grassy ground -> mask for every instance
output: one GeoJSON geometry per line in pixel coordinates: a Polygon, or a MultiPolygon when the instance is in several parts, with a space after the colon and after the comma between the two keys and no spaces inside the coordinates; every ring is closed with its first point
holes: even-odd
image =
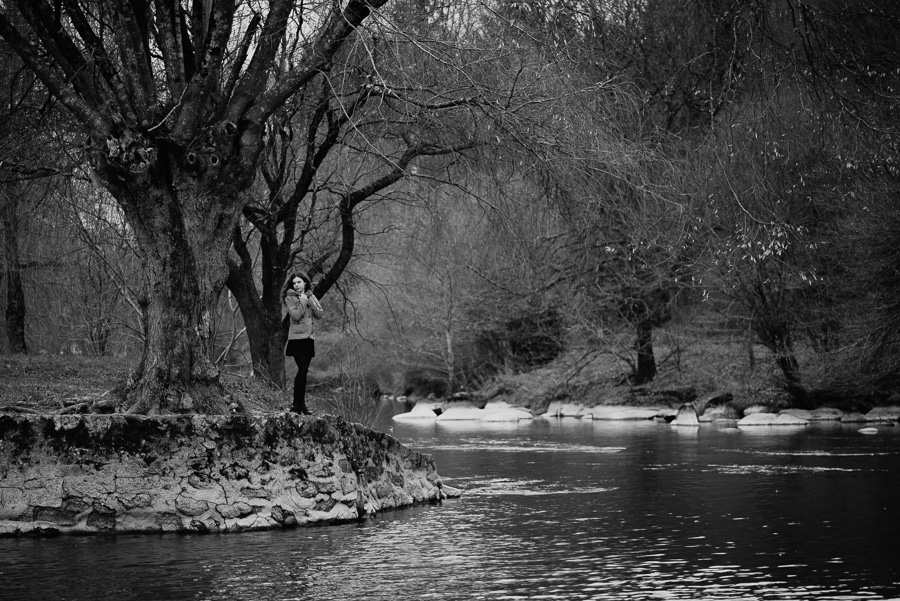
{"type": "MultiPolygon", "coordinates": [[[[133,366],[128,362],[102,357],[80,356],[14,355],[0,355],[0,412],[29,413],[58,413],[77,412],[102,399],[115,399],[115,389],[125,381],[133,366]]],[[[352,422],[371,423],[377,418],[378,408],[363,390],[350,387],[333,387],[311,386],[307,396],[308,405],[315,413],[339,415],[352,422]]],[[[286,411],[291,405],[291,390],[282,390],[253,379],[225,374],[222,379],[225,394],[229,401],[238,401],[249,413],[264,413],[286,411]]]]}
{"type": "Polygon", "coordinates": [[[102,357],[32,355],[1,355],[0,360],[0,407],[15,407],[21,410],[46,412],[57,411],[80,402],[91,402],[108,395],[111,390],[125,380],[129,371],[127,364],[102,357]]]}
{"type": "MultiPolygon", "coordinates": [[[[688,344],[682,337],[676,345],[661,339],[656,348],[660,374],[646,386],[633,387],[623,383],[622,375],[630,371],[627,362],[613,354],[574,349],[547,366],[528,373],[497,377],[474,395],[481,400],[504,400],[539,411],[555,400],[579,402],[589,405],[635,405],[659,403],[661,399],[677,405],[683,392],[693,390],[700,399],[727,393],[734,395],[734,404],[742,406],[762,400],[783,405],[788,401],[779,390],[771,361],[761,349],[756,349],[757,359],[750,362],[748,346],[731,341],[688,344]]],[[[23,412],[69,412],[81,403],[91,404],[99,399],[112,398],[114,389],[125,381],[132,366],[128,362],[89,356],[0,355],[0,410],[23,412]]],[[[249,412],[284,411],[290,406],[290,392],[268,386],[248,378],[225,376],[223,380],[226,397],[240,402],[249,412]]],[[[346,410],[354,414],[373,411],[371,400],[360,390],[345,389],[323,390],[312,387],[307,398],[313,411],[341,414],[346,410]]]]}
{"type": "MultiPolygon", "coordinates": [[[[114,398],[116,389],[126,380],[133,366],[128,362],[102,357],[83,356],[17,355],[0,355],[0,410],[28,413],[33,412],[43,413],[66,412],[82,403],[89,405],[99,400],[114,398]]],[[[225,375],[223,379],[225,394],[233,400],[239,401],[249,412],[264,412],[284,410],[291,403],[283,391],[263,384],[251,379],[225,375]]]]}

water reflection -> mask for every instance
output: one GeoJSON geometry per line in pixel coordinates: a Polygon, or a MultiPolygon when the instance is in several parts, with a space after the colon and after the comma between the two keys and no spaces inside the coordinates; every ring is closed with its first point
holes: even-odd
{"type": "Polygon", "coordinates": [[[749,434],[705,425],[685,430],[651,422],[594,422],[574,419],[527,423],[452,422],[396,425],[394,435],[414,447],[433,454],[446,481],[467,491],[462,500],[388,513],[360,524],[276,532],[202,536],[132,536],[0,541],[0,599],[257,599],[261,600],[432,599],[879,599],[900,597],[900,571],[894,558],[900,530],[894,512],[900,489],[893,474],[900,462],[900,429],[870,438],[842,426],[787,433],[771,428],[749,434]]]}

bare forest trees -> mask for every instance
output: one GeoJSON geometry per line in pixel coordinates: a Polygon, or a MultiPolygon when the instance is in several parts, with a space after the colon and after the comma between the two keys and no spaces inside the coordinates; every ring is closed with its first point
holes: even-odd
{"type": "Polygon", "coordinates": [[[319,297],[336,285],[352,261],[359,232],[359,208],[403,196],[403,192],[390,192],[392,185],[416,172],[411,163],[418,158],[456,155],[478,144],[477,125],[463,117],[455,127],[450,122],[455,115],[486,101],[480,90],[451,91],[447,69],[434,59],[427,65],[408,66],[422,46],[433,43],[435,51],[446,52],[432,41],[418,38],[415,31],[378,28],[378,35],[367,33],[366,43],[348,49],[337,57],[333,69],[318,75],[271,120],[264,138],[265,145],[254,199],[243,209],[244,221],[236,227],[233,239],[234,251],[227,283],[239,303],[245,320],[255,372],[278,383],[282,378],[285,330],[282,318],[281,287],[290,269],[298,263],[320,278],[314,289],[319,297]],[[259,250],[259,276],[253,254],[254,248],[259,250]],[[431,124],[421,118],[431,113],[431,124]]]}
{"type": "Polygon", "coordinates": [[[27,225],[31,216],[38,213],[47,187],[47,180],[60,170],[48,156],[55,146],[49,133],[58,117],[52,103],[34,77],[5,43],[0,43],[0,59],[6,67],[0,71],[0,142],[0,254],[2,261],[0,284],[5,290],[5,320],[7,349],[13,353],[26,353],[28,349],[26,338],[26,322],[27,310],[23,279],[24,271],[39,267],[23,254],[23,237],[29,229],[27,225]]]}
{"type": "MultiPolygon", "coordinates": [[[[897,180],[891,166],[896,159],[898,82],[896,69],[898,9],[893,3],[876,0],[862,2],[786,0],[765,3],[685,1],[679,2],[601,2],[505,3],[510,21],[536,34],[548,52],[564,47],[585,77],[620,77],[641,93],[643,100],[609,119],[662,168],[621,170],[622,160],[591,174],[601,199],[583,214],[574,212],[587,228],[579,239],[605,251],[586,260],[597,273],[621,248],[620,264],[607,272],[613,282],[629,272],[633,276],[620,287],[620,313],[638,329],[637,382],[652,375],[651,353],[643,352],[651,325],[665,322],[670,290],[702,280],[735,298],[744,311],[730,315],[746,324],[756,340],[771,350],[790,393],[807,402],[798,352],[800,342],[821,354],[858,342],[858,320],[849,316],[863,310],[851,292],[862,284],[857,276],[874,239],[870,230],[897,180]],[[661,228],[640,226],[653,214],[661,228]]],[[[552,182],[560,200],[590,199],[589,190],[558,178],[552,182]]],[[[890,314],[891,302],[879,302],[879,314],[890,314]]],[[[888,298],[884,277],[872,282],[888,298]]],[[[879,340],[897,337],[879,326],[879,340]]]]}
{"type": "Polygon", "coordinates": [[[218,374],[209,357],[208,339],[212,311],[227,276],[226,259],[246,192],[254,178],[266,122],[292,95],[325,69],[355,29],[386,0],[352,0],[345,6],[276,0],[260,5],[231,0],[185,2],[141,1],[125,4],[34,1],[21,0],[0,13],[0,34],[59,102],[68,109],[86,134],[85,145],[95,176],[115,196],[137,238],[150,287],[145,309],[148,327],[146,348],[130,395],[135,411],[212,408],[218,389],[218,374]]]}
{"type": "MultiPolygon", "coordinates": [[[[891,67],[899,58],[895,29],[900,15],[894,3],[871,1],[856,3],[840,1],[812,2],[784,0],[757,14],[752,55],[762,60],[743,62],[740,91],[700,149],[705,181],[699,192],[708,199],[703,219],[718,232],[710,241],[725,291],[737,299],[745,311],[734,316],[746,322],[760,343],[772,351],[787,388],[800,403],[815,404],[821,395],[841,389],[845,395],[868,394],[877,389],[853,348],[869,348],[868,333],[873,327],[860,317],[876,311],[884,320],[891,312],[887,303],[875,303],[859,290],[884,291],[889,280],[872,275],[873,256],[888,257],[871,246],[884,234],[873,234],[891,204],[887,199],[897,190],[896,161],[898,125],[894,116],[900,95],[898,73],[891,67]],[[826,360],[842,365],[815,380],[805,378],[798,357],[801,342],[826,360]],[[826,392],[811,390],[812,385],[826,388],[826,392]]],[[[894,370],[881,366],[877,380],[894,370]]]]}
{"type": "Polygon", "coordinates": [[[352,0],[343,3],[284,0],[136,0],[129,2],[18,0],[0,8],[0,36],[24,69],[7,60],[3,120],[0,124],[0,181],[8,350],[22,351],[31,318],[18,282],[37,256],[25,242],[52,217],[66,220],[66,248],[80,287],[70,289],[79,310],[60,316],[93,352],[109,351],[112,331],[130,331],[144,352],[128,393],[133,411],[221,410],[211,334],[224,287],[247,336],[254,375],[283,382],[281,285],[294,268],[312,272],[318,295],[342,296],[342,337],[355,325],[384,358],[439,373],[447,391],[499,371],[529,369],[558,355],[574,337],[631,364],[624,381],[643,385],[658,376],[658,331],[690,311],[718,312],[744,345],[763,345],[789,393],[809,403],[815,388],[888,390],[899,381],[900,311],[896,302],[897,229],[900,9],[893,0],[621,0],[496,1],[352,0]],[[87,190],[82,166],[116,201],[115,211],[87,190]],[[631,346],[624,354],[610,342],[610,331],[631,346]],[[63,149],[46,158],[49,139],[63,149]],[[54,210],[31,211],[51,199],[54,210]]]}
{"type": "MultiPolygon", "coordinates": [[[[228,284],[238,301],[247,324],[255,371],[277,382],[281,380],[283,335],[279,289],[290,267],[299,261],[321,277],[315,292],[322,295],[338,283],[354,258],[360,233],[365,231],[363,211],[381,203],[426,203],[415,182],[443,182],[459,188],[462,196],[495,168],[508,169],[512,158],[527,152],[521,148],[523,137],[552,112],[559,98],[578,91],[554,88],[558,73],[544,83],[545,68],[540,55],[495,37],[485,23],[490,14],[465,13],[465,8],[479,9],[479,4],[458,4],[459,15],[435,3],[396,4],[390,22],[375,19],[360,37],[365,43],[348,47],[336,56],[332,70],[315,78],[275,115],[264,139],[266,144],[254,199],[245,209],[240,231],[235,230],[233,256],[228,284]],[[258,252],[260,268],[255,267],[254,252],[258,252]]],[[[344,277],[344,292],[349,291],[350,280],[344,277]]]]}
{"type": "Polygon", "coordinates": [[[564,54],[563,87],[577,80],[583,92],[562,97],[538,127],[529,131],[525,145],[536,183],[566,222],[567,233],[558,241],[565,255],[556,278],[581,306],[576,318],[590,330],[602,329],[603,321],[617,320],[631,325],[636,337],[629,381],[638,385],[652,380],[657,371],[651,332],[669,320],[671,301],[687,276],[689,258],[685,243],[688,220],[686,197],[679,194],[678,162],[666,154],[667,128],[694,123],[696,107],[688,106],[680,87],[686,84],[678,78],[675,89],[663,80],[673,73],[656,69],[664,46],[668,61],[677,63],[693,53],[704,54],[708,51],[703,24],[696,26],[689,41],[657,26],[663,23],[669,28],[673,22],[658,14],[665,7],[660,3],[626,2],[614,6],[598,2],[527,3],[505,2],[506,35],[528,32],[519,42],[541,53],[564,54]]]}

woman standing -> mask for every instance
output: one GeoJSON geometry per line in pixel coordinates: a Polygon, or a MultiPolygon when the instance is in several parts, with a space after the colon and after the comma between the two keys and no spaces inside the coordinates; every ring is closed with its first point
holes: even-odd
{"type": "Polygon", "coordinates": [[[312,293],[310,280],[305,273],[295,273],[288,278],[283,291],[283,297],[290,319],[290,326],[285,355],[294,357],[298,370],[294,380],[292,412],[311,415],[305,401],[307,375],[310,363],[315,354],[313,319],[321,319],[324,313],[319,301],[312,293]]]}

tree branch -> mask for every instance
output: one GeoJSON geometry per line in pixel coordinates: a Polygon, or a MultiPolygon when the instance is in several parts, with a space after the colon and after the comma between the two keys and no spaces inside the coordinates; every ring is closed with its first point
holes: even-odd
{"type": "Polygon", "coordinates": [[[73,113],[76,119],[101,136],[109,134],[111,128],[111,124],[106,117],[97,111],[97,107],[93,106],[78,94],[74,88],[65,82],[57,71],[40,57],[36,47],[22,36],[9,20],[4,11],[0,11],[0,35],[7,40],[23,61],[37,76],[50,92],[54,96],[73,113]]]}
{"type": "Polygon", "coordinates": [[[157,17],[154,32],[157,44],[162,54],[170,98],[180,98],[183,94],[186,83],[185,59],[183,51],[183,44],[191,42],[182,38],[182,16],[180,3],[173,3],[167,0],[153,0],[157,17]]]}
{"type": "Polygon", "coordinates": [[[309,82],[316,73],[327,69],[337,52],[349,36],[370,14],[373,9],[378,9],[389,0],[350,0],[342,13],[338,7],[330,14],[320,33],[297,68],[293,69],[278,81],[246,115],[252,121],[264,121],[294,93],[309,82]]]}
{"type": "Polygon", "coordinates": [[[133,0],[129,3],[123,3],[119,12],[122,27],[115,32],[115,37],[119,47],[128,95],[131,100],[130,106],[135,116],[135,123],[144,126],[151,124],[147,109],[156,102],[156,90],[151,69],[149,53],[148,6],[145,0],[133,0]]]}
{"type": "Polygon", "coordinates": [[[66,11],[73,25],[86,46],[86,53],[93,58],[93,63],[116,98],[118,106],[124,111],[129,104],[127,97],[123,94],[124,86],[119,71],[116,67],[114,62],[107,52],[102,40],[93,29],[83,11],[75,0],[64,0],[66,11]]]}
{"type": "MultiPolygon", "coordinates": [[[[265,87],[269,69],[273,63],[279,46],[285,34],[289,15],[294,6],[294,0],[270,0],[270,8],[266,21],[260,34],[258,42],[249,66],[238,84],[225,112],[226,120],[236,123],[240,121],[247,109],[259,95],[259,91],[265,87]]],[[[251,120],[257,123],[263,123],[277,107],[273,107],[273,111],[267,113],[261,118],[251,120]]],[[[287,100],[288,95],[283,98],[279,106],[287,100]]]]}
{"type": "Polygon", "coordinates": [[[223,116],[234,91],[247,57],[252,40],[258,29],[262,17],[258,14],[254,14],[244,35],[232,64],[228,79],[222,91],[221,97],[216,112],[218,117],[223,116]]]}
{"type": "MultiPolygon", "coordinates": [[[[188,84],[176,123],[172,129],[172,138],[188,141],[194,137],[208,107],[207,102],[219,82],[228,40],[230,36],[235,5],[234,0],[222,0],[217,2],[209,17],[206,42],[201,48],[202,55],[195,71],[188,84]]],[[[203,11],[193,13],[194,20],[206,18],[207,13],[203,11]]],[[[193,28],[202,27],[195,22],[193,28]]]]}

